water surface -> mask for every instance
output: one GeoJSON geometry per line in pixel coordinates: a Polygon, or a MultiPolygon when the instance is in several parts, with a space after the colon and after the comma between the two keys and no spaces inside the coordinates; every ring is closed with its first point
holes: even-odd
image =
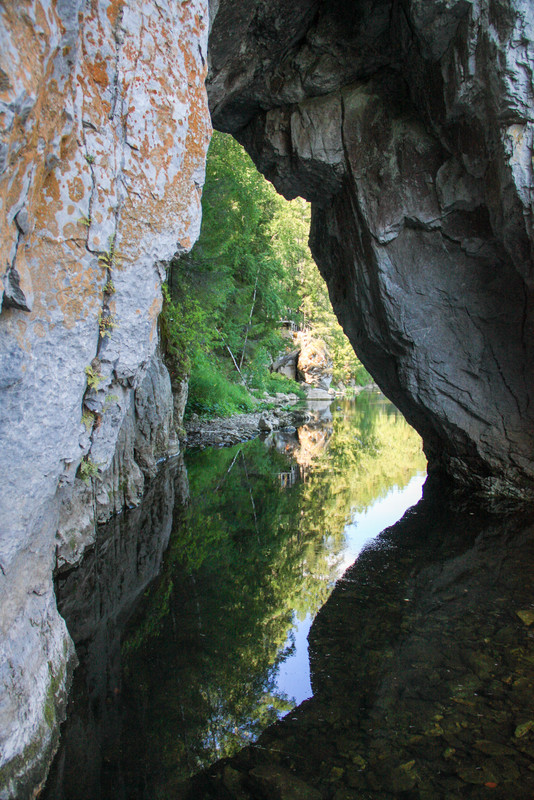
{"type": "Polygon", "coordinates": [[[534,518],[523,513],[489,516],[480,506],[456,510],[444,496],[427,491],[423,500],[398,523],[373,541],[340,579],[311,627],[309,647],[313,696],[230,759],[219,763],[182,785],[175,796],[183,800],[256,800],[279,797],[331,800],[530,800],[534,797],[534,595],[534,518]]]}
{"type": "Polygon", "coordinates": [[[420,498],[425,466],[419,438],[381,394],[364,393],[353,403],[343,400],[321,410],[313,424],[234,447],[188,454],[185,467],[177,462],[164,470],[141,508],[114,521],[102,531],[97,547],[80,568],[58,582],[59,602],[78,647],[80,662],[62,746],[47,788],[51,798],[170,798],[185,777],[254,741],[268,725],[282,717],[311,694],[307,638],[312,621],[340,577],[370,540],[420,498]]]}

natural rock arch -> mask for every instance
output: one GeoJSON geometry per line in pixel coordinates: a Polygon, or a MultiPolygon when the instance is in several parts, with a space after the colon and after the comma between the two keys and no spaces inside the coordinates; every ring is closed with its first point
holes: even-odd
{"type": "Polygon", "coordinates": [[[434,2],[381,0],[377,3],[305,0],[288,8],[282,1],[248,4],[245,10],[222,0],[211,31],[208,91],[214,125],[237,136],[263,172],[288,199],[300,194],[312,201],[311,248],[328,285],[333,306],[359,356],[384,390],[423,436],[431,474],[443,475],[486,496],[531,496],[534,470],[532,267],[532,184],[534,12],[527,0],[500,2],[434,2]]]}

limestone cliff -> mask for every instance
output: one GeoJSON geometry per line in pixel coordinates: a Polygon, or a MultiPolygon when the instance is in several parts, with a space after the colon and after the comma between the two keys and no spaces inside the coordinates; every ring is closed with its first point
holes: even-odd
{"type": "Polygon", "coordinates": [[[208,20],[206,0],[92,0],[24,0],[0,4],[0,201],[1,205],[0,316],[0,505],[0,797],[26,797],[42,777],[55,741],[73,657],[72,644],[56,608],[52,584],[58,526],[58,559],[63,564],[76,560],[92,535],[95,514],[102,518],[135,500],[157,457],[168,453],[172,404],[168,379],[156,354],[158,317],[165,263],[177,252],[188,250],[198,234],[205,154],[211,130],[204,88],[208,20]],[[102,480],[90,480],[97,470],[102,480]]]}
{"type": "Polygon", "coordinates": [[[221,0],[210,38],[209,98],[215,127],[234,133],[245,145],[261,170],[288,199],[300,193],[313,202],[311,248],[327,283],[335,311],[362,361],[383,389],[422,435],[431,470],[487,497],[532,497],[534,472],[533,136],[534,126],[534,7],[529,0],[380,0],[371,4],[361,0],[299,0],[289,5],[279,0],[241,5],[221,0]]]}

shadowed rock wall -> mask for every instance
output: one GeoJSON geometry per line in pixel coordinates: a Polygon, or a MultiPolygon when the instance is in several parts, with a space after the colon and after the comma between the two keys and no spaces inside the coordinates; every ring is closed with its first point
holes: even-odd
{"type": "Polygon", "coordinates": [[[215,128],[232,132],[247,148],[260,169],[288,199],[300,194],[313,202],[311,249],[327,282],[334,309],[359,356],[382,388],[423,436],[431,470],[486,496],[532,496],[534,471],[533,367],[532,170],[534,105],[534,10],[529,0],[451,0],[391,2],[298,2],[289,9],[279,0],[246,5],[246,11],[222,0],[211,34],[208,90],[215,128]],[[241,28],[240,48],[234,43],[241,28]]]}

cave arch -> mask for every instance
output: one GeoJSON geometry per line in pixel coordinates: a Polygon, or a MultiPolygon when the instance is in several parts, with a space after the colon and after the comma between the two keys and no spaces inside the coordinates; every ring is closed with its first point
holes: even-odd
{"type": "Polygon", "coordinates": [[[333,306],[358,355],[386,393],[423,436],[431,476],[442,476],[486,498],[532,496],[534,429],[531,399],[533,385],[532,200],[533,87],[525,72],[532,75],[534,10],[525,0],[474,3],[462,0],[429,4],[419,0],[366,2],[303,0],[287,8],[281,0],[248,4],[246,9],[221,0],[210,33],[208,92],[214,127],[232,133],[245,146],[259,168],[288,199],[301,194],[312,202],[311,248],[328,286],[333,306]]]}

